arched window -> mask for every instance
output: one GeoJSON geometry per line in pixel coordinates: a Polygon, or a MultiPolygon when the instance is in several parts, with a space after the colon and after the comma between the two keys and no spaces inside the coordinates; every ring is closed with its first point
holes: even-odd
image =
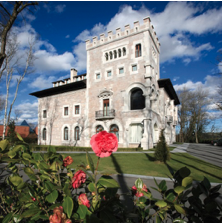
{"type": "Polygon", "coordinates": [[[45,140],[46,140],[46,134],[47,132],[45,127],[42,131],[42,139],[45,140]]]}
{"type": "Polygon", "coordinates": [[[121,49],[118,49],[118,56],[121,57],[121,49]]]}
{"type": "Polygon", "coordinates": [[[111,52],[109,52],[110,58],[110,60],[113,59],[113,53],[111,52]]]}
{"type": "Polygon", "coordinates": [[[139,88],[134,89],[131,93],[130,100],[130,106],[131,104],[130,109],[133,110],[144,109],[145,107],[145,97],[143,95],[143,91],[139,88]]]}
{"type": "Polygon", "coordinates": [[[74,130],[74,138],[76,141],[80,139],[80,129],[77,125],[74,130]]]}
{"type": "Polygon", "coordinates": [[[64,130],[64,140],[68,140],[68,127],[65,127],[64,130]]]}
{"type": "Polygon", "coordinates": [[[108,61],[108,53],[105,54],[106,61],[108,61]]]}
{"type": "Polygon", "coordinates": [[[99,125],[97,126],[96,127],[96,133],[98,133],[104,130],[103,126],[99,125]]]}
{"type": "Polygon", "coordinates": [[[123,51],[123,56],[127,55],[126,54],[126,48],[124,46],[123,51]]]}
{"type": "Polygon", "coordinates": [[[138,123],[134,124],[131,124],[130,127],[129,135],[130,139],[129,137],[129,142],[134,143],[140,143],[142,138],[143,131],[143,127],[142,124],[138,123]]]}
{"type": "Polygon", "coordinates": [[[119,142],[119,129],[117,125],[115,124],[114,124],[110,126],[110,133],[114,133],[117,137],[119,142]]]}
{"type": "Polygon", "coordinates": [[[117,52],[118,51],[114,50],[114,58],[117,58],[117,52]]]}

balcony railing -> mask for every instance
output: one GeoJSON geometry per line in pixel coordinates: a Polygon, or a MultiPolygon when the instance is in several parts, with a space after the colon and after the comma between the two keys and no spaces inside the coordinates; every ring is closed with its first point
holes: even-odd
{"type": "Polygon", "coordinates": [[[169,115],[166,117],[168,123],[172,123],[173,121],[173,116],[169,115]]]}
{"type": "Polygon", "coordinates": [[[115,116],[115,111],[114,109],[110,109],[108,110],[103,110],[97,111],[95,112],[95,116],[97,120],[102,119],[113,119],[115,116]]]}

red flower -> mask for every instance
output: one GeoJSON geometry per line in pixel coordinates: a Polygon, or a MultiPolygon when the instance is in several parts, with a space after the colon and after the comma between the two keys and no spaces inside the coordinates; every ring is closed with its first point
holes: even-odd
{"type": "Polygon", "coordinates": [[[137,189],[135,185],[132,187],[131,192],[132,190],[132,195],[137,196],[135,197],[140,197],[144,196],[143,192],[141,191],[148,192],[148,190],[145,184],[144,183],[142,189],[137,189]]]}
{"type": "Polygon", "coordinates": [[[102,131],[98,133],[94,135],[93,135],[90,141],[90,143],[94,152],[95,152],[96,156],[103,158],[104,157],[109,157],[112,153],[113,152],[117,151],[118,145],[118,140],[115,134],[111,133],[107,133],[106,131],[102,131]]]}
{"type": "Polygon", "coordinates": [[[90,207],[90,203],[88,199],[87,198],[86,194],[82,193],[83,194],[80,194],[78,198],[78,202],[80,205],[84,205],[89,208],[90,207]]]}
{"type": "Polygon", "coordinates": [[[63,161],[63,164],[65,167],[71,164],[72,164],[73,160],[71,156],[67,156],[63,161]]]}
{"type": "Polygon", "coordinates": [[[82,170],[78,170],[80,171],[77,171],[74,175],[72,179],[72,185],[74,189],[77,188],[79,188],[81,185],[82,184],[86,181],[86,175],[82,170]]]}
{"type": "Polygon", "coordinates": [[[136,186],[133,186],[131,190],[132,190],[132,195],[136,195],[137,191],[137,190],[136,186]]]}
{"type": "Polygon", "coordinates": [[[63,207],[62,206],[54,208],[53,212],[54,214],[49,217],[49,219],[50,223],[62,223],[62,221],[63,207]]]}
{"type": "Polygon", "coordinates": [[[36,200],[34,197],[30,198],[34,201],[36,200]]]}

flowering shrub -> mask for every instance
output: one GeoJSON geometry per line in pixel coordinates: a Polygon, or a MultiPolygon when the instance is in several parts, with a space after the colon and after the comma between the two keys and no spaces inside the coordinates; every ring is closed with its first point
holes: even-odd
{"type": "Polygon", "coordinates": [[[209,182],[206,178],[194,188],[192,188],[192,180],[189,169],[183,168],[172,174],[174,178],[174,188],[168,189],[165,181],[161,181],[159,184],[155,181],[157,186],[156,190],[161,194],[161,199],[154,198],[150,191],[141,179],[137,179],[128,196],[132,197],[134,204],[133,213],[130,213],[123,204],[118,193],[119,185],[111,176],[103,175],[99,177],[97,171],[100,158],[110,156],[113,152],[117,150],[118,141],[115,135],[103,131],[92,137],[91,142],[92,148],[98,157],[97,165],[95,166],[89,154],[86,151],[86,159],[87,163],[80,166],[75,170],[71,169],[70,164],[74,161],[69,156],[63,159],[62,155],[56,153],[54,148],[49,147],[47,153],[43,154],[34,154],[30,152],[29,147],[19,135],[21,142],[12,146],[7,140],[0,141],[0,160],[1,164],[4,168],[1,173],[0,198],[0,222],[4,223],[21,222],[35,223],[36,222],[58,223],[87,222],[104,223],[135,222],[132,216],[136,218],[136,222],[148,222],[155,218],[157,223],[165,220],[163,219],[170,219],[174,222],[186,223],[185,219],[189,222],[221,222],[221,215],[220,208],[215,199],[219,194],[220,185],[212,188],[209,182]],[[205,195],[205,200],[198,199],[201,194],[205,195]]]}

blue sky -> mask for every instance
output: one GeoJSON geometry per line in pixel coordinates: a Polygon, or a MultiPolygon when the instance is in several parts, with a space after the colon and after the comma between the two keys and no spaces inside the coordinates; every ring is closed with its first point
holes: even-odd
{"type": "MultiPolygon", "coordinates": [[[[109,1],[87,2],[84,1],[76,2],[71,1],[67,2],[47,2],[40,2],[38,8],[31,13],[27,11],[22,14],[25,19],[25,23],[17,23],[13,30],[16,34],[19,42],[21,52],[27,45],[29,40],[33,38],[37,41],[34,50],[35,59],[34,63],[35,72],[25,77],[25,78],[20,86],[18,96],[16,101],[14,107],[20,114],[18,122],[25,120],[28,122],[37,123],[37,111],[38,107],[37,98],[29,95],[29,93],[52,87],[51,82],[69,77],[70,69],[73,67],[77,69],[79,74],[86,72],[86,61],[85,40],[98,36],[111,30],[115,33],[116,28],[120,27],[122,30],[127,23],[132,27],[134,21],[138,20],[141,24],[144,17],[149,16],[159,39],[161,46],[160,78],[170,78],[177,92],[185,86],[189,89],[195,89],[201,87],[209,91],[209,95],[214,99],[217,94],[218,85],[222,82],[222,77],[217,75],[221,71],[216,59],[219,54],[218,51],[222,49],[222,2],[171,2],[149,1],[142,2],[124,1],[123,2],[117,1],[107,2],[109,1]]],[[[3,78],[0,83],[0,94],[5,96],[5,81],[3,78]]],[[[13,99],[13,95],[16,79],[14,78],[11,85],[9,101],[13,99]]],[[[221,122],[216,122],[217,128],[222,132],[221,122]]],[[[218,115],[220,113],[211,110],[211,114],[218,115]]],[[[213,102],[209,109],[213,109],[214,105],[213,102]]]]}

